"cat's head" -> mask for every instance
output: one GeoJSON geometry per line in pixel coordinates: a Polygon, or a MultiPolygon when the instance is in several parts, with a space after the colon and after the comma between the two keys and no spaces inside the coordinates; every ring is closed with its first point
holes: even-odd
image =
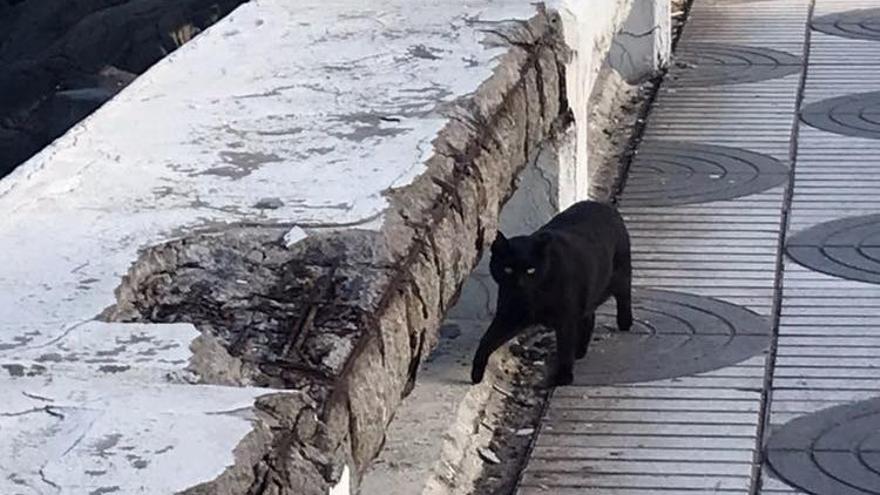
{"type": "Polygon", "coordinates": [[[550,235],[545,233],[507,238],[499,231],[497,236],[491,247],[490,271],[493,278],[500,286],[514,287],[527,291],[537,287],[548,275],[547,271],[549,266],[547,255],[547,247],[551,239],[550,235]]]}

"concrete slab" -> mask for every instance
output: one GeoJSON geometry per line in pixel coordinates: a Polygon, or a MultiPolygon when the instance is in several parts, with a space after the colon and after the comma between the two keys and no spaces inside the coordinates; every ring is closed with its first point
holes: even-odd
{"type": "MultiPolygon", "coordinates": [[[[585,126],[580,90],[595,74],[592,45],[604,35],[597,21],[612,23],[625,14],[620,2],[603,2],[604,18],[575,0],[537,7],[519,2],[406,2],[393,0],[362,6],[345,0],[296,2],[254,0],[238,9],[149,70],[99,110],[0,182],[0,249],[10,261],[0,269],[0,385],[39,405],[35,412],[3,418],[2,449],[29,454],[3,456],[1,492],[124,492],[246,493],[256,491],[303,494],[351,491],[383,442],[385,426],[412,385],[419,364],[436,342],[440,319],[493,234],[500,209],[533,151],[585,126]],[[201,395],[202,384],[221,385],[201,395]]],[[[578,144],[554,165],[560,184],[556,205],[581,197],[587,186],[583,145],[578,144]]]]}
{"type": "Polygon", "coordinates": [[[43,373],[32,373],[33,367],[25,368],[19,377],[14,364],[3,364],[13,378],[5,378],[3,388],[6,401],[0,410],[0,462],[4,475],[0,481],[0,492],[9,494],[30,493],[122,493],[142,491],[147,487],[154,493],[176,493],[187,489],[197,482],[219,477],[227,466],[235,463],[234,452],[241,439],[252,432],[257,417],[253,409],[254,399],[267,393],[265,389],[222,387],[203,385],[171,385],[160,381],[127,383],[111,371],[87,373],[80,369],[77,373],[51,368],[43,373]]]}

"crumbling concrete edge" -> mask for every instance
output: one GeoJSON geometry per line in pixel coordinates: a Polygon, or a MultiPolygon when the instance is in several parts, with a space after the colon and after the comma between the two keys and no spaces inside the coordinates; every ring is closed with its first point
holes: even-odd
{"type": "Polygon", "coordinates": [[[501,23],[485,28],[488,35],[510,45],[509,51],[491,78],[482,85],[469,101],[464,101],[451,113],[452,119],[433,144],[437,153],[429,162],[428,171],[411,186],[389,193],[394,211],[387,216],[386,229],[397,230],[414,241],[375,316],[375,331],[367,332],[356,349],[326,406],[328,424],[347,421],[355,479],[362,475],[384,442],[384,430],[400,403],[412,387],[421,360],[436,346],[441,319],[457,298],[462,284],[494,237],[501,207],[514,192],[517,178],[541,143],[554,141],[572,123],[566,88],[566,65],[572,55],[563,40],[560,14],[539,7],[539,13],[527,22],[501,23]],[[393,359],[389,350],[394,349],[397,336],[410,334],[410,342],[418,342],[393,359]],[[402,363],[384,391],[374,387],[394,371],[386,366],[389,360],[402,363]],[[412,205],[420,198],[434,198],[429,205],[414,214],[412,205]],[[384,395],[384,403],[374,404],[375,399],[384,395]]]}
{"type": "Polygon", "coordinates": [[[118,304],[104,312],[103,318],[110,321],[191,322],[204,334],[193,346],[193,369],[201,382],[231,385],[260,385],[292,392],[268,393],[257,401],[254,429],[235,449],[235,464],[214,480],[182,492],[188,494],[294,493],[299,495],[326,494],[334,486],[351,482],[353,487],[383,444],[385,428],[414,381],[420,362],[436,344],[438,325],[496,231],[500,208],[514,191],[517,177],[535,150],[571,126],[567,69],[572,54],[565,41],[560,14],[539,6],[537,14],[527,21],[480,22],[488,43],[509,47],[491,76],[469,97],[444,110],[450,120],[433,143],[434,154],[427,161],[427,171],[409,185],[386,192],[391,206],[385,213],[382,231],[312,228],[307,237],[288,249],[284,238],[291,226],[233,226],[189,236],[146,250],[117,290],[118,304]],[[271,347],[249,355],[261,336],[248,334],[251,326],[263,328],[269,325],[280,333],[301,333],[299,343],[345,329],[348,333],[336,341],[344,354],[334,357],[340,365],[292,360],[269,363],[267,356],[285,358],[290,345],[271,347]],[[290,314],[274,323],[240,324],[230,320],[241,294],[237,284],[269,301],[264,305],[290,314]],[[345,284],[358,286],[342,304],[325,299],[345,284]],[[263,282],[275,271],[296,272],[272,287],[263,282]],[[288,289],[290,301],[278,299],[278,289],[288,289]],[[226,298],[223,305],[210,300],[219,296],[226,298]],[[261,288],[273,291],[269,294],[256,294],[261,288]],[[355,253],[346,244],[359,245],[355,253]]]}

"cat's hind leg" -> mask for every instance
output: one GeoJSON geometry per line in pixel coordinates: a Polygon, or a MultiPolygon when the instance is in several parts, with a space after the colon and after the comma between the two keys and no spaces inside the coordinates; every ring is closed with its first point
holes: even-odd
{"type": "Polygon", "coordinates": [[[578,343],[575,358],[579,360],[586,356],[591,339],[595,324],[595,313],[591,313],[582,319],[580,331],[578,334],[578,343]]]}
{"type": "Polygon", "coordinates": [[[631,281],[632,275],[631,260],[629,246],[627,245],[616,254],[614,261],[615,267],[611,282],[611,292],[615,298],[617,309],[617,319],[618,329],[622,331],[630,331],[633,322],[631,294],[631,281]]]}

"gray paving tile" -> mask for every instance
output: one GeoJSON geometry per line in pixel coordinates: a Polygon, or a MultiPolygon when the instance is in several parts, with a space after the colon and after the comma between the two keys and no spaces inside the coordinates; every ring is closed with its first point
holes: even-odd
{"type": "Polygon", "coordinates": [[[789,484],[809,492],[848,495],[875,493],[880,481],[880,439],[877,435],[877,430],[880,426],[880,397],[869,400],[835,406],[795,418],[784,424],[775,428],[766,445],[768,465],[789,484]]]}
{"type": "Polygon", "coordinates": [[[533,468],[535,473],[574,474],[586,471],[597,473],[609,474],[656,475],[671,477],[678,475],[690,475],[699,474],[706,477],[729,476],[737,477],[745,469],[750,466],[752,462],[732,462],[728,461],[712,462],[703,462],[693,458],[683,461],[659,460],[651,460],[643,461],[592,459],[583,460],[573,459],[551,459],[533,458],[533,468]]]}
{"type": "MultiPolygon", "coordinates": [[[[588,492],[592,495],[693,495],[698,492],[689,489],[685,490],[648,488],[629,488],[613,487],[609,488],[603,487],[591,487],[588,492]]],[[[573,487],[551,487],[546,486],[532,486],[520,488],[519,493],[530,495],[583,495],[584,491],[583,488],[573,487]]],[[[722,495],[744,495],[749,492],[746,490],[728,490],[713,490],[712,493],[716,493],[722,495]]]]}
{"type": "Polygon", "coordinates": [[[608,448],[586,447],[559,447],[537,446],[533,452],[533,458],[546,460],[557,459],[594,459],[599,460],[614,459],[624,461],[669,461],[678,462],[699,459],[705,462],[731,462],[735,463],[752,462],[754,455],[754,450],[748,449],[735,450],[729,449],[685,449],[663,448],[608,448]]]}
{"type": "Polygon", "coordinates": [[[780,402],[796,400],[799,401],[824,401],[829,406],[852,401],[869,399],[877,396],[876,392],[872,390],[846,390],[834,389],[830,390],[820,389],[809,389],[799,388],[797,389],[784,389],[774,390],[773,404],[780,402]]]}
{"type": "Polygon", "coordinates": [[[559,489],[564,487],[591,488],[649,488],[653,490],[747,490],[750,484],[750,476],[707,476],[696,471],[688,475],[656,475],[592,473],[585,476],[583,472],[579,473],[533,473],[526,471],[520,486],[536,488],[544,487],[551,490],[551,493],[561,493],[559,489]]]}
{"type": "Polygon", "coordinates": [[[579,398],[637,398],[660,399],[687,399],[710,400],[753,400],[759,395],[761,391],[716,388],[712,389],[695,387],[689,388],[670,387],[664,382],[659,384],[647,384],[637,387],[633,385],[623,386],[574,386],[557,389],[554,393],[554,398],[560,397],[579,398]]]}
{"type": "Polygon", "coordinates": [[[701,435],[684,436],[666,435],[659,433],[621,435],[617,434],[561,435],[548,431],[543,431],[536,441],[535,448],[550,447],[565,449],[582,447],[586,445],[596,448],[608,448],[619,449],[623,448],[642,449],[715,449],[730,451],[741,451],[755,448],[754,438],[744,437],[701,435]]]}
{"type": "Polygon", "coordinates": [[[875,7],[871,8],[863,8],[824,14],[813,18],[810,24],[813,29],[837,37],[848,39],[864,40],[873,42],[880,41],[880,8],[875,7]]]}
{"type": "MultiPolygon", "coordinates": [[[[579,385],[555,390],[532,456],[518,493],[653,493],[746,493],[751,488],[762,408],[767,347],[740,364],[662,380],[615,385],[579,385]]],[[[657,164],[666,157],[651,156],[647,143],[635,163],[621,209],[632,233],[635,285],[710,297],[766,315],[772,313],[784,194],[789,175],[785,169],[775,171],[781,180],[763,189],[732,191],[729,197],[712,196],[713,176],[688,179],[685,205],[637,200],[659,194],[672,196],[665,188],[684,185],[673,169],[665,170],[665,183],[657,164]]],[[[717,65],[708,72],[679,67],[672,70],[684,83],[666,85],[659,94],[647,126],[644,143],[678,141],[691,148],[712,151],[736,149],[736,156],[764,155],[787,169],[800,72],[769,80],[705,87],[715,76],[734,77],[717,65]]],[[[802,56],[808,2],[804,0],[744,1],[696,0],[681,42],[682,61],[714,50],[724,56],[757,47],[740,67],[788,67],[802,56]]],[[[834,389],[834,394],[858,395],[871,372],[870,355],[855,356],[843,373],[821,375],[828,363],[809,361],[814,357],[834,357],[819,351],[870,348],[845,339],[858,337],[854,334],[831,337],[817,331],[832,313],[789,313],[800,333],[789,334],[786,350],[783,380],[794,380],[779,392],[805,394],[811,385],[826,387],[853,378],[855,387],[834,389]]],[[[841,166],[838,136],[817,130],[817,160],[825,153],[827,163],[818,162],[808,188],[800,197],[805,211],[801,225],[824,218],[829,204],[839,208],[842,196],[853,210],[869,202],[870,183],[854,187],[835,172],[858,176],[865,170],[854,147],[846,148],[853,158],[841,166]],[[833,195],[821,194],[827,180],[835,180],[833,195]]],[[[827,289],[805,272],[795,278],[806,285],[787,295],[825,301],[827,289]]],[[[845,287],[841,297],[869,298],[856,286],[845,287]]],[[[734,66],[741,63],[731,58],[724,65],[734,66]]],[[[781,494],[783,487],[768,486],[781,494]]]]}
{"type": "Polygon", "coordinates": [[[573,409],[549,408],[546,418],[546,424],[559,424],[569,422],[582,423],[586,422],[593,423],[621,422],[661,424],[666,423],[714,424],[735,426],[736,425],[756,425],[758,421],[758,416],[751,411],[744,412],[712,411],[705,412],[693,411],[676,411],[672,414],[668,411],[662,410],[646,411],[642,410],[634,411],[620,410],[604,411],[573,409]]]}
{"type": "Polygon", "coordinates": [[[759,412],[759,405],[754,402],[752,397],[744,399],[714,399],[708,403],[701,398],[657,398],[653,397],[643,398],[599,398],[593,397],[588,400],[569,397],[556,397],[551,403],[548,409],[551,411],[557,409],[561,410],[570,409],[594,410],[631,411],[726,411],[759,412]]]}

